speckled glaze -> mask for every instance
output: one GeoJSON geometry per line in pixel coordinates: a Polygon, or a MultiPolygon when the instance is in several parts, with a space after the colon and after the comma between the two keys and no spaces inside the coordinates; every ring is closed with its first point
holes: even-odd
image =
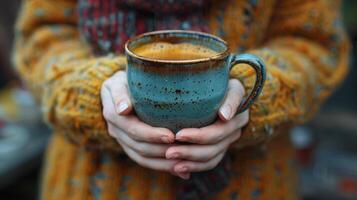
{"type": "Polygon", "coordinates": [[[146,33],[130,40],[126,43],[125,48],[128,62],[127,71],[129,90],[136,114],[143,121],[153,126],[164,127],[176,132],[183,128],[192,127],[202,127],[214,122],[217,116],[217,112],[224,99],[227,89],[229,77],[229,71],[232,66],[239,63],[246,63],[252,66],[257,72],[257,81],[253,90],[246,100],[241,105],[237,113],[243,112],[250,106],[261,91],[265,78],[265,67],[261,60],[252,54],[230,55],[226,43],[218,37],[200,32],[171,30],[146,33]],[[212,49],[220,53],[209,58],[190,60],[159,60],[142,57],[134,54],[131,50],[141,45],[158,41],[164,41],[174,43],[179,43],[183,42],[201,45],[212,49]]]}

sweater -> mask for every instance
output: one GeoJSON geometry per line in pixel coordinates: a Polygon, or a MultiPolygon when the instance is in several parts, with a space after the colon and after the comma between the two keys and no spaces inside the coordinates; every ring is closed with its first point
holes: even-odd
{"type": "MultiPolygon", "coordinates": [[[[204,13],[212,34],[218,35],[228,42],[229,48],[234,52],[248,52],[257,55],[267,64],[267,78],[262,94],[250,109],[250,119],[248,124],[243,130],[241,138],[230,147],[229,153],[233,155],[233,177],[227,187],[217,195],[215,199],[297,199],[295,163],[293,161],[293,150],[288,140],[286,132],[293,125],[303,123],[312,118],[324,101],[340,83],[348,72],[349,44],[341,21],[339,9],[340,1],[324,0],[267,0],[263,1],[251,0],[213,0],[204,13]]],[[[170,199],[174,197],[177,178],[167,173],[146,169],[136,164],[125,156],[118,143],[108,134],[102,112],[100,97],[101,84],[116,71],[125,69],[126,61],[123,54],[109,54],[97,57],[93,54],[89,45],[78,30],[77,2],[73,0],[24,0],[15,28],[16,39],[13,61],[24,82],[34,94],[42,108],[44,119],[53,129],[54,133],[48,147],[43,168],[40,199],[50,200],[55,199],[170,199]]],[[[241,80],[248,94],[254,83],[254,71],[245,65],[237,65],[230,71],[230,77],[241,80]]]]}

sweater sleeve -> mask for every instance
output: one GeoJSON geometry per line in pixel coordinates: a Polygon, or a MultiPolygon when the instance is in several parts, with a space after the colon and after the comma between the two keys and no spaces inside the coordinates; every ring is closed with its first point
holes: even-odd
{"type": "MultiPolygon", "coordinates": [[[[349,43],[343,28],[340,16],[340,1],[326,0],[317,0],[313,1],[305,0],[298,1],[292,0],[277,1],[271,20],[266,32],[265,42],[258,48],[247,51],[257,55],[265,61],[267,69],[267,79],[262,94],[250,109],[250,121],[243,131],[241,139],[232,146],[238,148],[268,140],[293,125],[305,122],[311,118],[323,102],[344,78],[348,71],[349,43]]],[[[231,76],[242,81],[248,92],[253,86],[255,79],[255,74],[252,69],[247,66],[234,66],[231,72],[231,76]]]]}
{"type": "Polygon", "coordinates": [[[80,39],[77,27],[76,4],[75,0],[27,0],[22,2],[22,6],[15,29],[16,33],[15,41],[14,55],[13,59],[17,70],[27,86],[32,90],[35,96],[41,105],[45,121],[52,126],[55,132],[63,133],[67,138],[76,143],[89,147],[115,150],[120,151],[120,146],[109,135],[106,130],[106,124],[101,113],[100,89],[103,81],[108,78],[117,71],[125,68],[125,57],[121,55],[117,56],[94,57],[91,53],[90,49],[87,44],[80,39]]]}

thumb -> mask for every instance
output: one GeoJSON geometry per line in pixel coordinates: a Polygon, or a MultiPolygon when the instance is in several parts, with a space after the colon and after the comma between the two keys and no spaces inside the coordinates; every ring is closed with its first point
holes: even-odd
{"type": "Polygon", "coordinates": [[[224,121],[229,121],[234,115],[237,111],[237,109],[241,102],[243,98],[245,91],[243,86],[239,80],[235,79],[231,79],[229,82],[227,95],[224,101],[219,110],[218,114],[221,120],[224,121]]]}
{"type": "Polygon", "coordinates": [[[127,81],[126,72],[122,71],[119,71],[112,76],[108,82],[107,86],[112,98],[113,103],[115,107],[116,112],[120,115],[127,115],[131,113],[132,109],[132,104],[130,100],[129,95],[127,84],[127,81]]]}

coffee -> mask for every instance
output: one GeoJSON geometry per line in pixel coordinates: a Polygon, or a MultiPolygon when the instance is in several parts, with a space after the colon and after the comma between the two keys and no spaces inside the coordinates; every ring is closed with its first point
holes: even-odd
{"type": "Polygon", "coordinates": [[[180,43],[176,44],[165,42],[154,42],[152,43],[144,44],[132,50],[136,54],[140,56],[149,58],[153,59],[166,60],[192,60],[212,57],[218,54],[218,52],[203,46],[187,43],[180,43]]]}

